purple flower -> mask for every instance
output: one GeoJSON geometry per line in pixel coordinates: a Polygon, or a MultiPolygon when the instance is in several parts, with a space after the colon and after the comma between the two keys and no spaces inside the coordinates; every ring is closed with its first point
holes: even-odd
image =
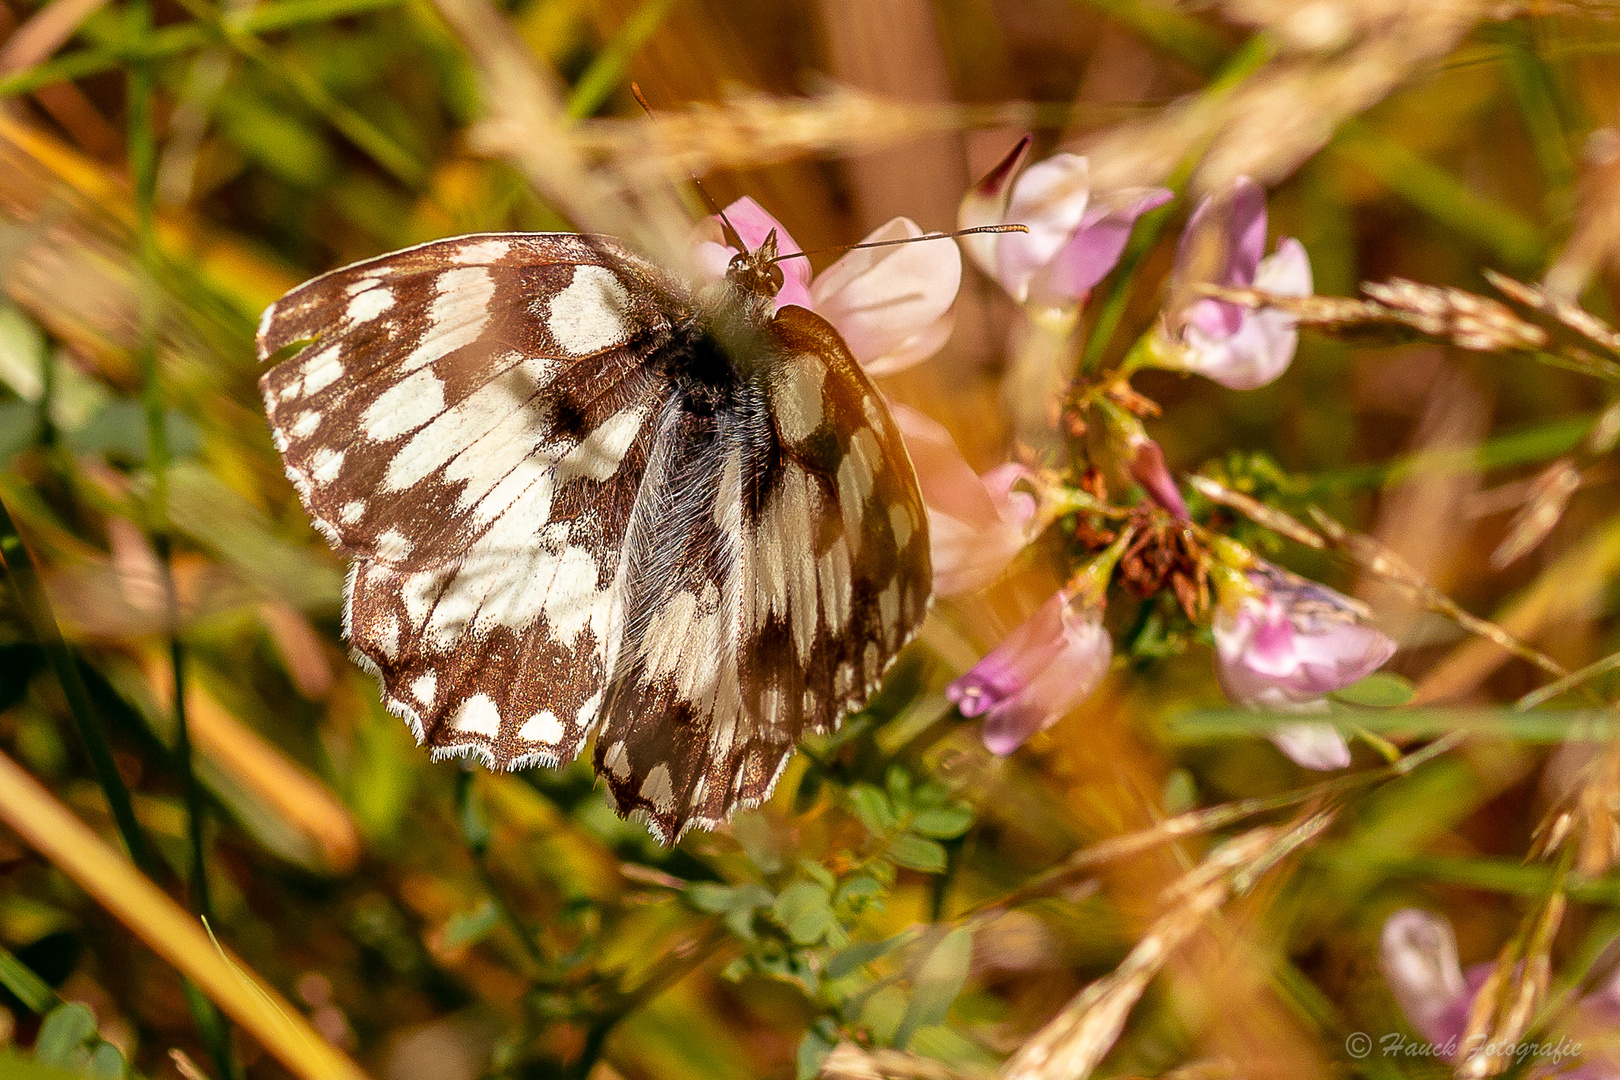
{"type": "MultiPolygon", "coordinates": [[[[1178,247],[1176,273],[1183,281],[1191,277],[1229,287],[1251,288],[1286,296],[1310,296],[1313,287],[1309,257],[1298,240],[1282,238],[1275,253],[1263,259],[1267,229],[1266,191],[1248,177],[1239,177],[1230,198],[1218,204],[1212,197],[1204,199],[1191,217],[1178,247]],[[1200,247],[1216,223],[1210,220],[1216,212],[1224,215],[1223,245],[1212,266],[1194,266],[1207,253],[1200,247]]],[[[1204,375],[1234,390],[1254,389],[1274,381],[1291,363],[1299,337],[1294,317],[1273,309],[1252,310],[1233,303],[1206,297],[1193,303],[1180,314],[1179,349],[1171,348],[1160,363],[1204,375]]]]}
{"type": "MultiPolygon", "coordinates": [[[[949,338],[954,322],[954,304],[961,277],[961,255],[954,242],[943,240],[850,251],[812,280],[808,261],[801,258],[778,262],[785,281],[776,298],[777,309],[792,304],[818,312],[838,330],[851,352],[870,375],[886,375],[914,365],[936,353],[949,338]]],[[[756,249],[774,229],[780,253],[787,254],[802,250],[786,229],[752,199],[744,197],[727,206],[724,213],[745,245],[756,249]]],[[[722,279],[736,250],[726,244],[719,217],[710,216],[698,228],[692,252],[699,276],[709,280],[722,279]]],[[[895,218],[866,237],[864,243],[925,236],[924,232],[907,218],[895,218]]]]}
{"type": "MultiPolygon", "coordinates": [[[[1495,965],[1488,962],[1461,968],[1454,930],[1447,919],[1424,910],[1408,908],[1396,911],[1386,919],[1380,937],[1379,965],[1389,989],[1413,1030],[1447,1060],[1456,1061],[1465,1056],[1463,1040],[1472,1003],[1495,965]]],[[[1586,1034],[1612,1032],[1620,1020],[1620,980],[1614,979],[1577,1001],[1570,1025],[1577,1042],[1542,1039],[1544,1046],[1561,1046],[1580,1056],[1581,1043],[1602,1042],[1583,1038],[1586,1034]]],[[[1556,1076],[1563,1080],[1620,1080],[1620,1064],[1605,1056],[1587,1055],[1572,1067],[1569,1060],[1536,1060],[1529,1072],[1529,1076],[1556,1076]]]]}
{"type": "Polygon", "coordinates": [[[1137,480],[1152,499],[1179,521],[1190,520],[1187,507],[1176,483],[1167,466],[1162,449],[1157,442],[1144,434],[1133,442],[1129,470],[1133,478],[1137,480]]]}
{"type": "Polygon", "coordinates": [[[947,695],[966,717],[985,716],[981,739],[994,754],[1008,755],[1038,731],[1050,726],[1096,691],[1108,669],[1112,654],[1112,640],[1101,624],[1102,606],[1096,599],[1059,590],[969,671],[947,686],[947,695]]]}
{"type": "MultiPolygon", "coordinates": [[[[1219,681],[1229,700],[1241,706],[1293,712],[1325,712],[1325,695],[1364,678],[1387,662],[1397,647],[1392,639],[1363,622],[1363,608],[1338,592],[1257,561],[1248,569],[1243,586],[1227,585],[1213,625],[1219,681]]],[[[1344,739],[1327,723],[1299,723],[1280,727],[1272,739],[1284,753],[1303,767],[1321,770],[1346,767],[1351,761],[1344,739]]]]}
{"type": "Polygon", "coordinates": [[[1091,191],[1087,158],[1063,152],[1030,167],[1012,183],[1032,141],[1027,135],[1005,159],[970,189],[960,205],[958,223],[961,228],[1003,224],[1025,224],[1028,233],[987,234],[961,238],[971,259],[1016,301],[1048,307],[1071,307],[1080,303],[1117,262],[1138,217],[1174,197],[1171,191],[1161,188],[1133,188],[1099,197],[1091,191]]]}

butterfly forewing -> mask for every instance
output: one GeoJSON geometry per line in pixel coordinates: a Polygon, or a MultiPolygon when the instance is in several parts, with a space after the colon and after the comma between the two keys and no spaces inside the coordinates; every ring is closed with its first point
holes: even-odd
{"type": "Polygon", "coordinates": [[[293,291],[267,311],[259,333],[260,358],[282,361],[260,380],[267,413],[289,474],[321,532],[353,559],[345,600],[345,630],[361,661],[380,675],[386,701],[438,755],[475,753],[498,768],[568,760],[598,731],[595,763],[622,814],[638,813],[665,842],[767,798],[800,734],[832,728],[847,710],[861,707],[926,614],[931,582],[925,519],[910,462],[886,407],[833,328],[808,310],[787,306],[772,319],[770,300],[728,283],[694,298],[673,278],[606,239],[565,234],[495,234],[440,241],[332,272],[293,291]]]}
{"type": "Polygon", "coordinates": [[[616,633],[622,540],[651,442],[652,423],[670,388],[645,358],[667,340],[676,308],[655,270],[605,240],[548,234],[468,237],[431,244],[331,273],[294,291],[267,312],[260,334],[261,355],[309,342],[260,380],[268,415],[291,476],[316,522],[336,545],[354,556],[345,603],[345,629],[357,652],[380,674],[389,703],[438,754],[476,752],[498,766],[565,759],[578,751],[595,719],[616,633]]]}
{"type": "Polygon", "coordinates": [[[674,838],[692,824],[710,826],[768,797],[798,737],[829,729],[849,710],[861,707],[927,610],[931,578],[924,514],[909,460],[881,399],[831,326],[805,309],[787,307],[766,327],[770,361],[726,409],[713,416],[678,413],[659,442],[657,490],[670,493],[654,517],[667,523],[664,531],[633,540],[627,617],[636,651],[622,655],[609,691],[607,722],[597,742],[596,763],[622,811],[640,813],[660,838],[674,838]]]}

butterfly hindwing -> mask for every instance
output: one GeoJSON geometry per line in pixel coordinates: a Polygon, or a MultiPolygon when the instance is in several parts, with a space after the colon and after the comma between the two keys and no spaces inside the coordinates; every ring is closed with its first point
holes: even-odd
{"type": "Polygon", "coordinates": [[[664,524],[629,545],[637,554],[628,576],[626,649],[615,672],[595,759],[621,811],[642,814],[655,834],[669,841],[694,824],[710,826],[767,798],[800,735],[830,729],[847,710],[861,707],[927,610],[930,576],[925,518],[908,458],[881,399],[831,326],[805,309],[787,307],[768,325],[762,346],[770,358],[724,409],[711,416],[675,407],[648,478],[665,496],[651,519],[664,524]]]}
{"type": "Polygon", "coordinates": [[[328,274],[296,290],[268,311],[259,338],[266,357],[294,342],[309,342],[261,379],[267,412],[290,475],[322,532],[354,557],[345,602],[345,630],[357,652],[381,676],[387,701],[438,754],[475,752],[496,766],[565,760],[577,752],[594,723],[618,634],[623,538],[669,385],[647,358],[667,341],[682,292],[647,265],[608,241],[564,234],[471,236],[423,246],[328,274]]]}

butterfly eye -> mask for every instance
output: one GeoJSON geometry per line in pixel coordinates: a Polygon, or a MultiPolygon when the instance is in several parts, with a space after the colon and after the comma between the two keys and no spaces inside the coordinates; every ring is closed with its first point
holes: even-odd
{"type": "Polygon", "coordinates": [[[784,273],[779,264],[773,263],[767,267],[768,277],[774,291],[780,291],[785,282],[784,273]]]}
{"type": "Polygon", "coordinates": [[[728,276],[733,276],[738,275],[744,272],[749,268],[751,261],[747,252],[740,252],[731,258],[728,268],[728,276]]]}

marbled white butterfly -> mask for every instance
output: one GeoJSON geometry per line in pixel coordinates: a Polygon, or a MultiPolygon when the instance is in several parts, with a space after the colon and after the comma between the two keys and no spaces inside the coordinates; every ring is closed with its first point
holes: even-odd
{"type": "Polygon", "coordinates": [[[277,448],[317,528],[350,559],[343,624],[358,661],[379,676],[385,700],[436,757],[471,754],[502,770],[569,761],[595,733],[594,763],[621,814],[639,814],[665,843],[767,799],[801,734],[826,731],[867,700],[930,606],[931,574],[926,519],[912,466],[887,407],[834,328],[811,311],[772,302],[782,282],[774,238],[734,259],[724,280],[694,289],[608,238],[570,234],[485,234],[440,240],[336,270],[294,289],[265,312],[257,338],[260,360],[281,359],[259,382],[277,448]]]}

